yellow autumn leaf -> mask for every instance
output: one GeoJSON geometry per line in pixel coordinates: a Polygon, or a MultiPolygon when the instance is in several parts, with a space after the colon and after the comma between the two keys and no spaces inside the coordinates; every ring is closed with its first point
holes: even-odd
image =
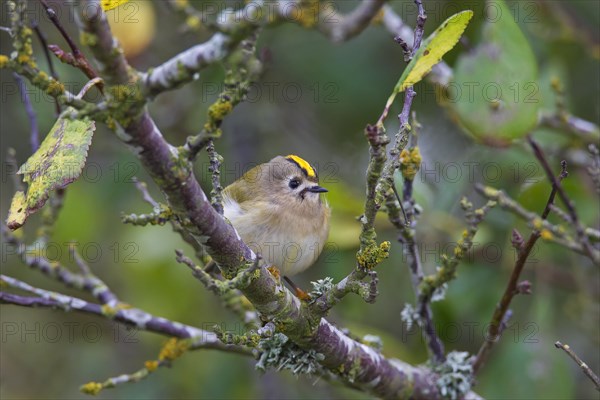
{"type": "Polygon", "coordinates": [[[15,229],[23,225],[27,217],[27,212],[26,197],[24,191],[17,191],[14,196],[12,200],[7,220],[6,219],[7,224],[10,229],[15,229]]]}
{"type": "Polygon", "coordinates": [[[443,56],[455,46],[462,35],[473,15],[473,11],[467,10],[453,15],[438,27],[423,43],[405,69],[386,104],[386,108],[390,107],[398,93],[402,92],[407,88],[414,85],[423,79],[430,70],[435,65],[441,60],[443,56]]]}
{"type": "Polygon", "coordinates": [[[76,180],[80,175],[84,167],[95,128],[95,122],[87,118],[79,120],[72,120],[67,116],[75,110],[69,108],[58,119],[37,150],[18,170],[17,174],[23,175],[23,181],[28,184],[27,192],[18,191],[13,198],[7,220],[8,227],[13,231],[21,227],[28,217],[43,207],[50,196],[55,190],[64,188],[76,180]]]}
{"type": "Polygon", "coordinates": [[[113,9],[123,4],[128,2],[130,0],[101,0],[101,5],[103,10],[106,11],[113,9]]]}

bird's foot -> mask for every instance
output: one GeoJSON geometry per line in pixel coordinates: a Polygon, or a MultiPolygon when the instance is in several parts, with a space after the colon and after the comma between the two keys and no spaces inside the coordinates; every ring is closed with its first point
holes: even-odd
{"type": "Polygon", "coordinates": [[[295,294],[300,300],[307,301],[311,299],[310,295],[297,286],[291,279],[285,276],[284,279],[292,288],[293,289],[295,294]]]}
{"type": "Polygon", "coordinates": [[[311,298],[311,296],[306,292],[298,287],[297,287],[293,290],[295,290],[295,293],[298,298],[303,301],[309,301],[311,298]]]}

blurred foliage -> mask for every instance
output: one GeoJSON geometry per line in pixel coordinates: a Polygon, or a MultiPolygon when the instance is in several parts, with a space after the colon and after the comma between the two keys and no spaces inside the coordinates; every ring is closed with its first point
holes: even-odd
{"type": "Polygon", "coordinates": [[[481,36],[481,41],[472,51],[461,54],[454,69],[455,75],[449,91],[455,92],[450,95],[449,107],[463,126],[476,138],[485,143],[493,145],[509,145],[511,140],[523,138],[537,124],[539,103],[537,77],[537,63],[530,47],[504,1],[488,2],[486,9],[486,18],[481,36]],[[480,106],[487,103],[488,107],[480,106]]]}
{"type": "MultiPolygon", "coordinates": [[[[374,26],[347,43],[335,45],[316,32],[287,24],[262,32],[258,46],[266,62],[266,71],[244,102],[225,121],[217,149],[224,157],[222,182],[229,185],[247,169],[278,154],[298,154],[317,166],[334,212],[330,244],[314,267],[294,280],[308,288],[309,281],[329,276],[340,280],[354,267],[359,225],[355,218],[361,213],[368,148],[362,132],[367,123],[374,123],[405,64],[401,49],[381,26],[374,26]]],[[[167,226],[139,228],[120,224],[121,213],[150,211],[132,184],[133,176],[149,181],[138,161],[103,125],[98,127],[82,177],[69,187],[48,256],[71,265],[66,243],[75,240],[91,267],[127,302],[152,313],[207,329],[216,324],[236,332],[242,325],[180,265],[175,264],[173,249],[187,247],[167,226]]],[[[595,371],[600,371],[600,276],[590,262],[559,247],[540,241],[521,277],[533,283],[533,295],[515,298],[511,322],[482,372],[475,390],[488,398],[597,398],[597,393],[574,363],[552,345],[556,339],[571,345],[595,371]]],[[[104,320],[77,314],[3,306],[1,312],[0,398],[82,398],[77,389],[84,382],[135,371],[156,354],[165,338],[142,332],[132,332],[104,320]]],[[[439,95],[428,82],[420,82],[413,106],[423,127],[419,139],[424,165],[415,180],[415,197],[424,210],[419,223],[418,243],[427,273],[433,272],[442,252],[450,252],[464,226],[459,200],[463,194],[480,203],[472,188],[476,181],[499,187],[531,209],[540,212],[550,190],[541,169],[526,146],[518,140],[505,150],[473,144],[438,103],[439,95]]],[[[508,1],[507,7],[532,50],[539,68],[539,108],[553,111],[555,99],[549,83],[556,75],[564,84],[567,110],[598,125],[600,121],[599,33],[600,9],[596,1],[508,1]]],[[[212,351],[192,352],[140,383],[102,392],[99,398],[363,398],[360,394],[315,378],[295,378],[286,373],[257,373],[252,360],[212,351]]],[[[491,314],[505,286],[516,255],[510,246],[510,231],[516,226],[523,234],[530,232],[523,222],[501,210],[493,210],[475,238],[474,250],[459,268],[459,278],[451,283],[444,301],[433,303],[437,326],[448,350],[477,352],[491,314]]],[[[372,306],[351,295],[332,311],[331,320],[360,337],[369,332],[383,338],[385,354],[416,364],[426,361],[425,345],[418,332],[402,325],[399,314],[405,303],[414,301],[410,280],[396,233],[383,217],[378,224],[380,239],[392,241],[391,257],[379,266],[380,296],[372,306]]],[[[123,22],[123,40],[146,38],[125,51],[134,67],[145,70],[208,38],[210,33],[178,29],[184,21],[162,2],[138,2],[109,11],[110,19],[123,22]],[[139,17],[139,22],[125,23],[126,18],[139,17]]],[[[178,145],[201,128],[207,108],[217,97],[224,74],[219,65],[203,70],[198,80],[178,90],[160,95],[149,108],[167,139],[178,145]]],[[[581,142],[562,132],[543,128],[532,133],[544,146],[556,171],[561,157],[570,160],[570,176],[564,183],[585,224],[598,227],[598,201],[580,160],[588,160],[581,142]]],[[[6,217],[14,189],[6,162],[7,148],[15,147],[20,165],[32,154],[28,144],[29,124],[11,73],[2,70],[1,140],[2,174],[1,214],[6,217]]],[[[453,13],[471,7],[475,17],[466,32],[468,39],[445,57],[450,66],[463,65],[483,40],[484,2],[426,1],[426,35],[453,13]]],[[[59,284],[24,268],[3,242],[1,271],[44,288],[64,290],[59,284]]],[[[55,121],[52,99],[30,87],[29,92],[39,119],[40,132],[49,132],[55,121]]],[[[500,64],[485,64],[487,69],[527,69],[534,80],[532,58],[519,58],[516,49],[506,49],[509,59],[500,64]]],[[[32,0],[30,17],[38,20],[50,43],[65,44],[45,17],[39,3],[32,0]]],[[[76,94],[87,80],[78,70],[57,64],[58,74],[76,94]]],[[[389,3],[409,24],[417,18],[413,2],[393,0],[389,3]]],[[[67,4],[53,2],[65,26],[77,38],[74,17],[67,4]]],[[[207,156],[200,156],[196,172],[205,189],[211,188],[207,156]]],[[[29,238],[33,235],[40,216],[33,214],[24,229],[29,238]]],[[[0,54],[10,50],[9,36],[0,31],[0,54]]],[[[41,66],[46,65],[38,42],[33,48],[41,66]]],[[[343,1],[339,9],[351,8],[357,1],[343,1]]],[[[4,1],[0,24],[8,25],[4,1]]],[[[397,115],[402,104],[395,102],[390,114],[397,115]]],[[[390,117],[388,131],[395,132],[395,121],[390,117]]],[[[150,184],[156,200],[162,195],[150,184]]]]}

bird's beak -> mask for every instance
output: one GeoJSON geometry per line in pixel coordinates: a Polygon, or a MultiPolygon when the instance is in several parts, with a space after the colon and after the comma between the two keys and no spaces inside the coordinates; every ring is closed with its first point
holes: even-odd
{"type": "Polygon", "coordinates": [[[313,186],[309,188],[308,187],[308,191],[314,193],[323,193],[328,192],[328,190],[320,186],[316,185],[317,186],[313,186]]]}

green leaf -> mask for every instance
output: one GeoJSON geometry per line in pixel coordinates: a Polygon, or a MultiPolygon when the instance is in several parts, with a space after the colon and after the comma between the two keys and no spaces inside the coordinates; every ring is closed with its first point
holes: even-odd
{"type": "MultiPolygon", "coordinates": [[[[7,221],[7,225],[13,230],[22,226],[28,216],[40,209],[48,199],[52,191],[63,188],[76,180],[82,172],[95,128],[95,122],[89,119],[73,120],[61,116],[46,137],[37,151],[22,165],[17,173],[24,175],[23,180],[29,184],[26,195],[21,192],[17,192],[13,200],[7,221]]],[[[69,109],[62,115],[67,115],[73,112],[73,109],[69,109]]]]}
{"type": "Polygon", "coordinates": [[[423,79],[437,63],[441,60],[443,56],[455,46],[462,35],[473,15],[472,10],[466,10],[453,15],[443,23],[428,37],[424,41],[408,65],[394,88],[393,92],[386,105],[387,110],[391,106],[397,94],[402,92],[407,88],[414,85],[423,79]]]}
{"type": "Polygon", "coordinates": [[[486,7],[489,13],[483,27],[482,40],[472,52],[461,55],[455,68],[454,78],[448,87],[446,103],[450,111],[465,130],[478,140],[486,144],[496,146],[507,146],[514,140],[522,137],[532,130],[537,124],[540,99],[537,66],[536,60],[528,42],[515,21],[511,11],[502,0],[493,0],[493,7],[486,7]]]}

